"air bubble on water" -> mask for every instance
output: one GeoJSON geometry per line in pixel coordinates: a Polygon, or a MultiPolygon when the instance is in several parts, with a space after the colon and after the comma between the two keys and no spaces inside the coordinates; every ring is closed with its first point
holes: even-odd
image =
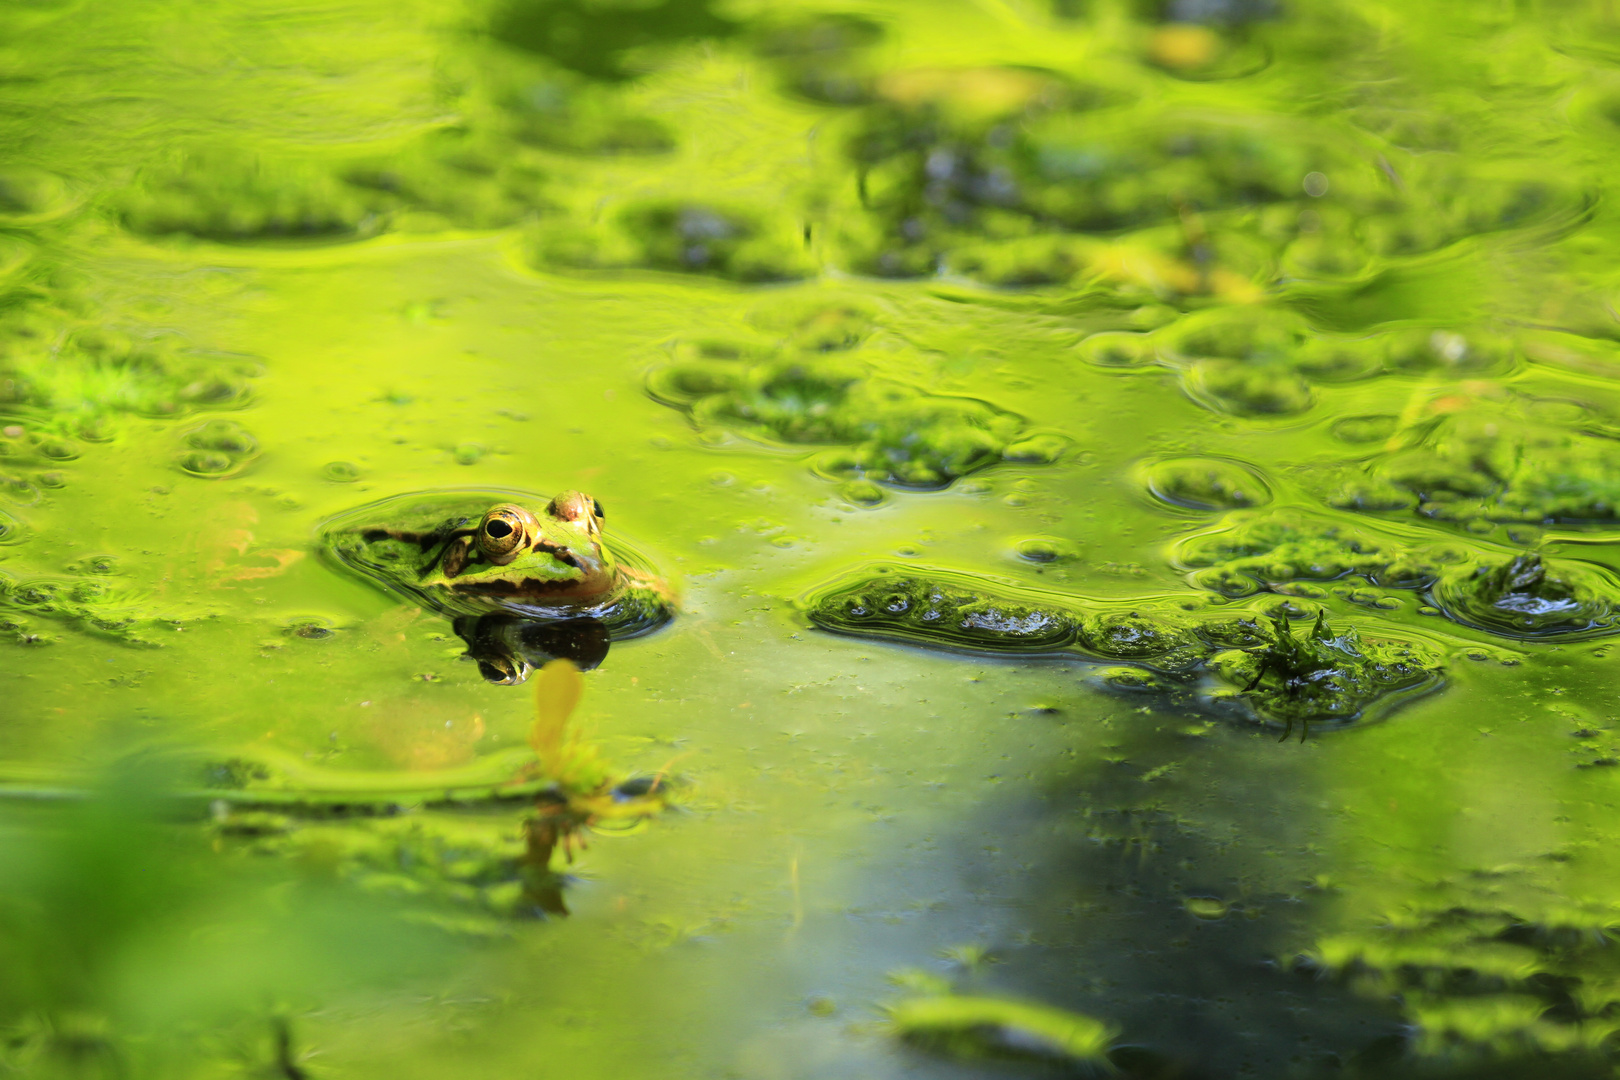
{"type": "Polygon", "coordinates": [[[364,474],[360,466],[351,462],[338,460],[329,462],[322,467],[322,476],[329,481],[339,483],[347,483],[356,481],[364,474]]]}

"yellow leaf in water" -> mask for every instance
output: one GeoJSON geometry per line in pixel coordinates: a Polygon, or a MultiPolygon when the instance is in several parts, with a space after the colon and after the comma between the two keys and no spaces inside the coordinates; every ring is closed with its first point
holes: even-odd
{"type": "Polygon", "coordinates": [[[530,736],[530,744],[543,763],[555,764],[562,748],[568,719],[578,703],[583,689],[583,681],[578,667],[568,659],[553,659],[544,666],[534,680],[536,717],[530,736]]]}

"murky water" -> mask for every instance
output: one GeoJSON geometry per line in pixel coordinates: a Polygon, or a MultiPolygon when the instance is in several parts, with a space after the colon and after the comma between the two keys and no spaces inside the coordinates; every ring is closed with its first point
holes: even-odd
{"type": "MultiPolygon", "coordinates": [[[[1609,3],[1331,4],[1098,0],[798,3],[519,0],[455,3],[17,0],[0,18],[0,873],[0,1069],[21,1075],[554,1076],[831,1077],[1033,1075],[1104,1066],[1135,1076],[1611,1075],[1620,984],[1610,939],[1620,920],[1614,817],[1620,742],[1606,671],[1620,619],[1620,296],[1605,189],[1620,132],[1620,13],[1609,3]],[[462,489],[461,536],[491,500],[530,504],[585,490],[642,591],[509,615],[455,599],[440,544],[371,508],[338,555],[331,532],[380,499],[462,489]],[[607,771],[573,833],[534,861],[535,814],[563,812],[530,752],[533,669],[558,654],[590,668],[574,723],[607,771]],[[166,762],[163,781],[98,780],[129,755],[166,762]]],[[[581,596],[583,540],[546,571],[581,596]]]]}

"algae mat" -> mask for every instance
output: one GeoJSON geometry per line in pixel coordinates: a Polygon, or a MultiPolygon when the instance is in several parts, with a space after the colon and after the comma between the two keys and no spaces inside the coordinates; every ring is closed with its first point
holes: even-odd
{"type": "Polygon", "coordinates": [[[1620,982],[1608,944],[1620,916],[1610,635],[1620,631],[1620,289],[1606,189],[1620,135],[1618,17],[1607,3],[1437,4],[983,0],[949,4],[534,0],[455,4],[25,0],[0,11],[0,858],[0,1070],[20,1075],[281,1076],[1003,1076],[1111,1069],[1133,1076],[1611,1075],[1620,982]],[[644,609],[461,607],[435,598],[480,550],[479,498],[543,518],[551,579],[581,594],[604,549],[634,573],[644,609]],[[444,522],[371,521],[432,565],[354,575],[322,529],[390,507],[456,505],[444,522]],[[561,655],[590,670],[573,721],[541,666],[561,655]]]}

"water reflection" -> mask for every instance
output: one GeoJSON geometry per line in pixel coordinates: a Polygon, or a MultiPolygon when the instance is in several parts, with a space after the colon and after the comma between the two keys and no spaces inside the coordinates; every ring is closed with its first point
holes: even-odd
{"type": "Polygon", "coordinates": [[[453,620],[453,629],[466,645],[466,655],[475,662],[485,681],[501,685],[513,685],[525,682],[533,670],[554,659],[569,659],[582,670],[591,670],[599,666],[606,656],[612,641],[607,625],[597,618],[581,618],[558,621],[540,621],[499,613],[477,616],[459,616],[453,620]]]}

